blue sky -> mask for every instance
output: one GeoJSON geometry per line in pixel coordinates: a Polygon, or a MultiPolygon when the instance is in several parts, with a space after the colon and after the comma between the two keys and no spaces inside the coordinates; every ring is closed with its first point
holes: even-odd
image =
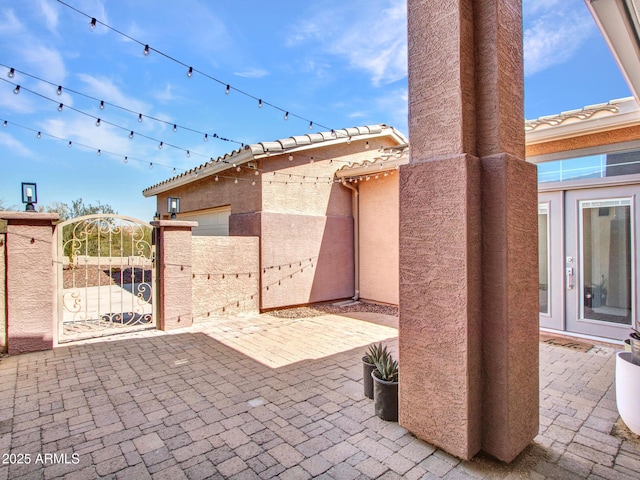
{"type": "MultiPolygon", "coordinates": [[[[307,2],[271,2],[248,0],[225,2],[149,0],[123,1],[67,0],[68,4],[99,21],[92,31],[89,18],[54,0],[0,0],[0,83],[0,120],[8,122],[0,131],[0,202],[20,209],[20,183],[24,181],[37,181],[40,206],[82,198],[87,203],[108,203],[120,213],[150,221],[155,211],[155,200],[142,197],[142,190],[179,172],[240,147],[238,143],[250,143],[307,133],[310,121],[330,129],[380,123],[390,124],[407,134],[406,2],[402,0],[366,0],[307,2]],[[100,21],[151,47],[146,57],[140,44],[105,28],[100,21]],[[197,72],[188,78],[186,64],[218,80],[221,84],[197,72]],[[9,66],[17,71],[13,79],[7,76],[9,66]],[[22,87],[17,95],[13,93],[16,84],[22,87]],[[184,64],[169,60],[157,50],[184,64]],[[257,97],[266,103],[258,109],[257,97]],[[213,139],[214,134],[233,141],[213,139]],[[283,111],[291,112],[285,122],[283,111]],[[226,83],[233,87],[225,94],[226,83]]],[[[525,112],[528,119],[631,95],[583,0],[524,0],[525,112]]]]}

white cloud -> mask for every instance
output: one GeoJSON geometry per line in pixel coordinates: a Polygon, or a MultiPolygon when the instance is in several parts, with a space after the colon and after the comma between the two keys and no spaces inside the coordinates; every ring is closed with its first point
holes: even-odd
{"type": "Polygon", "coordinates": [[[7,132],[0,132],[0,145],[7,148],[11,151],[13,155],[25,157],[35,157],[32,151],[19,141],[7,132]]]}
{"type": "Polygon", "coordinates": [[[38,4],[41,12],[46,22],[48,28],[52,33],[57,34],[58,20],[58,11],[50,0],[38,0],[38,4]]]}
{"type": "Polygon", "coordinates": [[[99,77],[87,74],[78,74],[77,76],[89,89],[90,95],[103,99],[104,101],[142,113],[148,113],[151,109],[151,105],[132,97],[130,97],[123,93],[119,87],[111,80],[103,77],[99,77]]]}
{"type": "Polygon", "coordinates": [[[407,73],[406,6],[406,0],[376,0],[376,6],[365,9],[359,8],[357,1],[354,5],[349,4],[346,8],[351,8],[352,12],[343,14],[344,21],[339,21],[331,9],[322,9],[312,19],[290,29],[294,32],[287,40],[287,45],[291,47],[311,42],[318,44],[321,50],[346,59],[352,68],[362,70],[370,74],[373,85],[387,84],[405,78],[407,73]]]}
{"type": "Polygon", "coordinates": [[[12,9],[6,9],[2,11],[2,21],[0,21],[0,34],[4,36],[14,35],[21,32],[24,28],[23,24],[19,21],[12,9]]]}
{"type": "MultiPolygon", "coordinates": [[[[541,3],[546,4],[547,10],[542,14],[538,16],[533,15],[525,27],[524,34],[524,58],[525,76],[529,76],[565,62],[571,59],[588,38],[597,31],[594,23],[586,9],[580,10],[564,5],[560,7],[557,1],[547,0],[541,3]]],[[[542,6],[535,8],[535,12],[541,11],[542,6]]]]}
{"type": "Polygon", "coordinates": [[[258,68],[249,68],[240,72],[234,72],[234,75],[246,78],[261,78],[266,76],[270,73],[264,69],[258,68]]]}

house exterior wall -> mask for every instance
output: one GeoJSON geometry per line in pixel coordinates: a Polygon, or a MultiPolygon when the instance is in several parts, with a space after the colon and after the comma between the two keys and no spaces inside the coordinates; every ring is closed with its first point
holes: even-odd
{"type": "Polygon", "coordinates": [[[360,203],[359,220],[359,237],[360,241],[359,260],[359,281],[360,297],[364,300],[398,305],[399,299],[399,260],[398,241],[399,226],[398,222],[399,202],[399,176],[392,171],[388,176],[359,183],[359,199],[360,203]]]}
{"type": "Polygon", "coordinates": [[[526,158],[549,154],[614,144],[634,140],[640,139],[640,125],[636,125],[629,127],[622,128],[583,135],[576,135],[569,138],[565,138],[526,145],[526,158]]]}
{"type": "Polygon", "coordinates": [[[204,320],[214,315],[245,313],[257,313],[259,309],[260,287],[259,264],[259,239],[255,237],[231,237],[209,236],[192,238],[192,311],[194,321],[204,320]]]}

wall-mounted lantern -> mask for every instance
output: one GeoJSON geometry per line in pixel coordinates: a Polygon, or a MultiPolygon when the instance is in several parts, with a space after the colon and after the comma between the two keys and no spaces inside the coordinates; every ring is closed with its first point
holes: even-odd
{"type": "Polygon", "coordinates": [[[180,212],[180,199],[177,197],[168,197],[168,205],[167,210],[171,215],[170,219],[176,219],[176,214],[180,212]]]}
{"type": "Polygon", "coordinates": [[[36,183],[26,182],[22,182],[22,203],[26,204],[25,211],[34,212],[36,211],[34,205],[37,201],[37,187],[36,183]]]}

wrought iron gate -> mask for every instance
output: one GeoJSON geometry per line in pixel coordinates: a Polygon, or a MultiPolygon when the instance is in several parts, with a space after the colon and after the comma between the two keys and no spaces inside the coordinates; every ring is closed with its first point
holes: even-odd
{"type": "Polygon", "coordinates": [[[85,216],[62,222],[56,226],[55,238],[57,247],[56,265],[57,285],[58,341],[64,342],[154,327],[155,248],[152,241],[153,228],[148,223],[120,215],[105,214],[85,216]]]}

